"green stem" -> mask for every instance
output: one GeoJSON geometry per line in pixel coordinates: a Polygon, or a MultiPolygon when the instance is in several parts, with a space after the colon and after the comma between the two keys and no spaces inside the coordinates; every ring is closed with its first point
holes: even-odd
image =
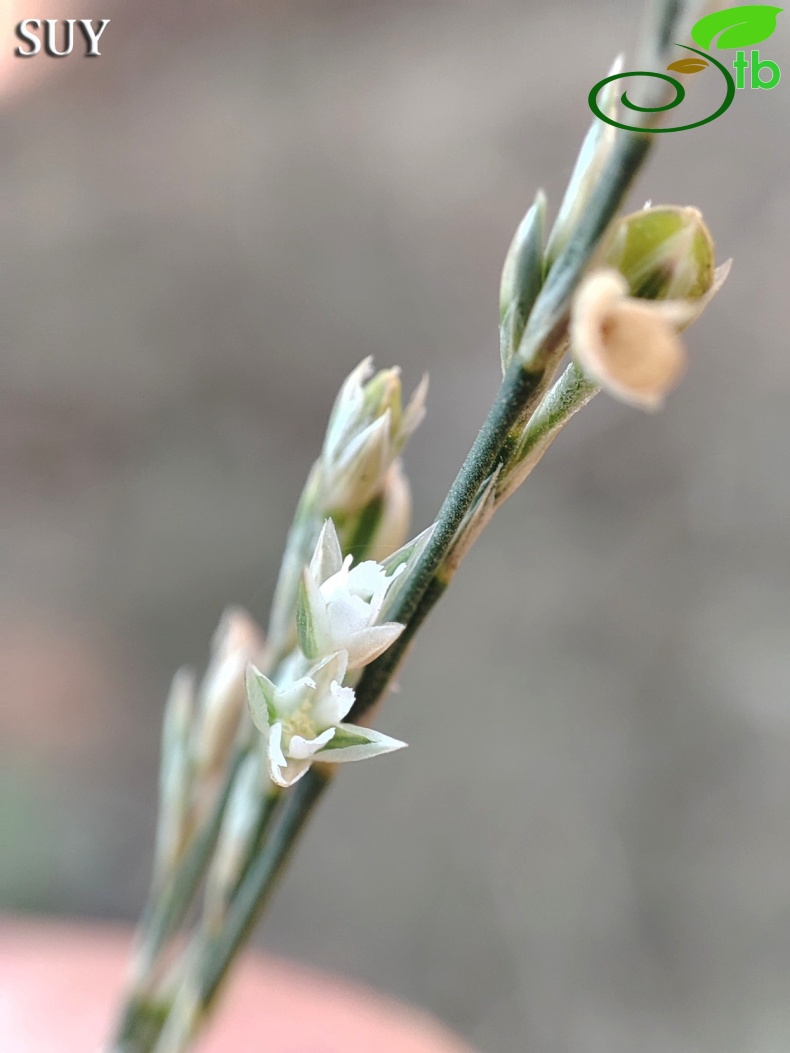
{"type": "MultiPolygon", "coordinates": [[[[573,238],[556,262],[535,306],[537,321],[530,319],[520,353],[509,367],[493,405],[440,510],[433,533],[405,591],[389,617],[407,625],[400,638],[382,656],[366,668],[356,689],[356,701],[349,719],[357,720],[381,698],[416,632],[445,591],[447,583],[436,577],[464,518],[482,486],[489,477],[514,426],[535,411],[566,341],[568,301],[597,243],[617,209],[650,146],[648,136],[631,134],[623,136],[601,179],[580,228],[579,243],[573,238]],[[536,333],[543,338],[536,344],[536,333]]],[[[204,948],[200,987],[203,1013],[207,1011],[229,966],[270,895],[273,886],[314,806],[329,781],[321,770],[313,766],[284,800],[280,821],[260,855],[253,862],[243,882],[223,933],[204,948]]]]}
{"type": "MultiPolygon", "coordinates": [[[[358,685],[353,717],[358,719],[379,700],[416,632],[448,584],[438,578],[444,560],[467,513],[485,481],[490,477],[515,425],[535,411],[562,353],[572,293],[594,254],[605,231],[649,149],[652,137],[644,133],[620,134],[572,238],[552,266],[531,313],[518,352],[506,374],[496,400],[438,515],[436,528],[397,607],[390,616],[407,627],[395,645],[366,669],[358,685]]],[[[198,983],[201,1015],[208,1010],[234,957],[251,930],[314,807],[330,781],[325,770],[315,764],[285,798],[274,828],[247,865],[221,932],[200,942],[194,975],[198,983]]],[[[664,12],[663,32],[670,40],[680,14],[678,0],[663,0],[658,9],[664,12]]],[[[286,617],[290,619],[290,604],[275,602],[273,636],[287,637],[286,617]]],[[[171,901],[158,926],[159,935],[170,932],[176,905],[171,901]]],[[[306,544],[304,523],[290,540],[289,547],[293,556],[306,544]]],[[[278,583],[278,599],[288,590],[289,582],[278,583]]]]}
{"type": "Polygon", "coordinates": [[[261,853],[271,826],[283,797],[281,789],[277,787],[266,795],[262,802],[255,831],[252,839],[249,855],[236,883],[233,893],[234,900],[247,877],[247,876],[255,860],[261,853]]]}
{"type": "MultiPolygon", "coordinates": [[[[410,589],[404,594],[392,615],[393,619],[405,622],[407,627],[397,642],[376,662],[367,667],[357,689],[358,703],[362,692],[362,706],[355,705],[352,720],[374,704],[383,693],[409,643],[424,619],[443,593],[445,586],[435,576],[467,511],[495,463],[501,447],[525,406],[540,390],[544,373],[531,373],[517,362],[506,373],[497,398],[440,511],[435,531],[415,570],[410,589]]],[[[312,767],[285,799],[280,820],[259,855],[253,861],[240,887],[223,932],[215,938],[205,942],[201,951],[200,984],[202,1011],[206,1012],[232,960],[270,895],[275,880],[291,851],[312,809],[327,785],[329,779],[319,768],[312,767]]]]}
{"type": "Polygon", "coordinates": [[[222,933],[206,942],[201,952],[202,965],[199,986],[203,1011],[207,1012],[233,959],[250,932],[273,890],[275,880],[294,848],[301,828],[331,779],[314,766],[290,791],[286,799],[287,807],[281,810],[279,819],[263,847],[252,860],[239,887],[222,933]]]}
{"type": "Polygon", "coordinates": [[[584,211],[571,237],[553,264],[528,320],[517,356],[525,363],[540,362],[548,349],[554,347],[566,330],[571,297],[590,262],[607,228],[621,206],[623,199],[652,146],[651,134],[619,131],[610,154],[585,206],[584,211]]]}
{"type": "Polygon", "coordinates": [[[139,987],[149,982],[154,967],[167,942],[185,918],[204,875],[216,844],[225,810],[235,778],[246,752],[241,748],[236,754],[208,819],[198,830],[189,844],[168,885],[148,902],[141,921],[138,957],[135,963],[135,986],[127,998],[117,1029],[115,1043],[121,1047],[132,1042],[139,1031],[138,1016],[147,1014],[148,997],[139,987]]]}
{"type": "MultiPolygon", "coordinates": [[[[406,590],[389,618],[407,625],[420,610],[426,592],[447,553],[460,524],[478,492],[493,469],[513,426],[532,415],[543,394],[559,351],[565,347],[570,298],[600,240],[652,145],[648,134],[622,133],[618,138],[576,231],[554,264],[531,312],[519,352],[506,373],[498,396],[439,513],[436,528],[406,590]]],[[[365,669],[356,692],[356,701],[350,719],[357,719],[378,701],[403,657],[413,634],[407,630],[383,655],[365,669]]],[[[420,624],[436,600],[419,617],[420,624]]]]}
{"type": "MultiPolygon", "coordinates": [[[[505,376],[496,399],[438,514],[435,528],[402,596],[389,615],[391,620],[410,625],[454,538],[457,530],[483,483],[492,471],[502,446],[512,428],[527,407],[540,398],[546,368],[534,373],[515,360],[505,376]]],[[[356,690],[356,702],[349,719],[356,720],[378,700],[404,654],[412,635],[408,628],[382,656],[366,667],[356,690]]]]}

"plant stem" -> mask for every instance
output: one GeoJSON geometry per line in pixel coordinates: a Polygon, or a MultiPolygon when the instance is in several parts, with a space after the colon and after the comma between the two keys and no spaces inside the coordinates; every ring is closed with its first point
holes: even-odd
{"type": "Polygon", "coordinates": [[[444,558],[466,513],[495,464],[501,448],[511,429],[527,406],[540,397],[546,369],[534,373],[515,360],[505,376],[496,399],[438,514],[435,528],[403,594],[389,616],[391,620],[403,623],[408,627],[401,636],[382,656],[366,667],[356,690],[356,702],[348,719],[356,720],[378,700],[403,656],[413,633],[409,628],[424,596],[444,558]]]}
{"type": "MultiPolygon", "coordinates": [[[[552,375],[552,358],[565,344],[569,300],[591,256],[645,158],[651,144],[648,134],[624,133],[620,135],[575,234],[556,261],[534,305],[519,352],[507,371],[497,398],[440,511],[435,530],[410,583],[390,617],[410,626],[453,540],[455,533],[479,490],[491,472],[514,424],[529,418],[539,402],[552,375]]],[[[408,628],[396,642],[365,670],[356,691],[356,701],[350,719],[358,719],[379,699],[403,657],[413,635],[408,628]]],[[[418,616],[420,624],[439,597],[429,597],[427,609],[418,616]]]]}
{"type": "MultiPolygon", "coordinates": [[[[356,701],[349,719],[360,719],[383,695],[416,632],[445,591],[448,581],[442,578],[442,565],[470,508],[498,463],[512,455],[514,428],[523,426],[539,404],[564,352],[571,296],[594,256],[606,230],[651,146],[650,134],[620,132],[573,235],[552,265],[530,314],[520,346],[509,367],[495,402],[438,514],[435,529],[405,589],[389,617],[407,626],[395,644],[365,670],[356,688],[356,701]]],[[[316,763],[284,798],[266,838],[266,816],[219,933],[198,935],[182,991],[184,999],[198,993],[190,1025],[193,1030],[209,1009],[236,954],[253,927],[308,818],[331,779],[325,768],[316,763]]],[[[152,966],[165,942],[184,917],[208,861],[241,757],[237,757],[211,819],[196,837],[162,900],[156,904],[144,930],[149,940],[144,946],[152,966]]],[[[277,588],[270,631],[282,652],[290,635],[292,577],[295,565],[300,564],[312,528],[308,515],[310,486],[308,482],[289,540],[284,568],[277,588]]],[[[681,0],[660,0],[652,34],[647,34],[651,54],[662,52],[674,35],[687,5],[681,0]]],[[[549,414],[520,451],[527,471],[559,428],[558,421],[549,414]]],[[[144,1040],[129,1029],[130,1046],[121,1042],[117,1047],[147,1053],[158,1039],[148,1031],[144,1040]]],[[[138,1001],[151,1006],[147,1016],[154,1031],[168,1011],[138,993],[138,1001]]],[[[189,1041],[177,1019],[173,1019],[176,1041],[189,1041]]],[[[169,1008],[186,1004],[177,993],[169,1008]]]]}
{"type": "MultiPolygon", "coordinates": [[[[356,701],[348,719],[357,720],[380,700],[415,634],[448,586],[436,576],[459,528],[480,489],[493,470],[515,424],[531,415],[542,397],[565,347],[568,301],[590,257],[646,155],[650,144],[648,136],[631,133],[624,135],[603,176],[584,219],[578,243],[571,241],[558,259],[535,305],[537,320],[528,326],[520,355],[510,364],[494,403],[439,512],[434,531],[406,590],[389,616],[407,626],[399,638],[381,657],[367,666],[356,688],[356,701]]],[[[199,981],[202,1013],[206,1012],[237,950],[252,927],[314,806],[328,784],[328,775],[314,765],[284,799],[280,819],[269,840],[246,874],[222,934],[204,947],[199,981]]]]}
{"type": "Polygon", "coordinates": [[[290,791],[286,800],[287,804],[264,846],[253,859],[241,882],[229,912],[227,922],[221,934],[206,943],[201,953],[202,965],[199,986],[203,1012],[208,1010],[234,957],[255,923],[273,889],[275,880],[295,846],[298,834],[308,816],[330,782],[330,776],[314,766],[290,791]]]}
{"type": "MultiPolygon", "coordinates": [[[[147,904],[140,925],[139,949],[135,958],[133,988],[126,998],[125,1006],[117,1028],[115,1042],[119,1048],[126,1048],[140,1031],[138,1017],[148,1015],[146,1008],[151,995],[139,989],[150,981],[155,964],[168,940],[175,932],[187,913],[206,870],[216,843],[227,803],[237,773],[246,753],[245,749],[239,749],[234,758],[207,821],[195,833],[169,882],[147,904]]],[[[161,1015],[157,1008],[157,1018],[161,1015]]]]}
{"type": "MultiPolygon", "coordinates": [[[[396,643],[380,659],[368,666],[357,688],[357,704],[350,716],[353,720],[371,707],[383,693],[415,632],[444,591],[445,585],[436,580],[435,575],[454,538],[456,531],[482,484],[490,473],[505,439],[527,403],[539,390],[544,374],[531,372],[516,361],[505,376],[496,400],[440,510],[435,531],[415,570],[411,585],[391,616],[406,623],[407,628],[396,643]]],[[[205,1013],[241,943],[254,924],[313,807],[328,783],[328,776],[315,765],[286,796],[277,825],[259,855],[252,862],[242,882],[222,934],[203,943],[198,967],[201,1012],[205,1013]]]]}

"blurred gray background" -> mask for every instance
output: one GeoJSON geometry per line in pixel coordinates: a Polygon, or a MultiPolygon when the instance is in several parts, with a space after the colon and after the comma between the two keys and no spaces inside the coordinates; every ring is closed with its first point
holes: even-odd
{"type": "MultiPolygon", "coordinates": [[[[429,523],[491,400],[499,378],[496,326],[497,274],[513,229],[541,184],[555,209],[589,118],[585,96],[619,49],[634,50],[640,6],[623,0],[245,3],[118,5],[83,5],[76,17],[111,17],[99,60],[13,60],[7,24],[2,129],[3,348],[0,459],[2,498],[0,904],[4,909],[134,919],[149,881],[160,713],[170,676],[180,663],[202,664],[221,608],[233,601],[264,619],[288,522],[340,380],[364,355],[403,366],[407,389],[430,370],[429,415],[407,454],[418,528],[429,523]]],[[[650,417],[601,397],[573,424],[486,535],[425,629],[378,725],[412,744],[406,753],[345,771],[306,838],[259,937],[270,948],[358,978],[432,1010],[487,1053],[524,1049],[552,1053],[772,1053],[790,1048],[790,562],[788,558],[790,371],[786,336],[790,254],[790,84],[741,93],[725,117],[690,134],[663,136],[632,200],[699,205],[735,269],[724,292],[688,337],[692,369],[664,412],[650,417]]],[[[790,66],[787,16],[761,53],[790,66]]]]}

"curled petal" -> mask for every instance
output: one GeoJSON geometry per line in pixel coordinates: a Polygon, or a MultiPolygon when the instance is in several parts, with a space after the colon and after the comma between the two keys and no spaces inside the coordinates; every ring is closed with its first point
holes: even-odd
{"type": "Polygon", "coordinates": [[[289,758],[296,760],[304,760],[310,758],[317,752],[326,746],[334,736],[336,729],[333,727],[326,730],[314,738],[310,740],[298,735],[293,735],[290,740],[288,748],[289,758]]]}
{"type": "Polygon", "coordinates": [[[628,285],[623,276],[613,271],[601,271],[591,275],[581,286],[574,301],[571,323],[571,339],[574,357],[587,375],[624,402],[652,410],[660,407],[666,394],[678,383],[685,370],[686,355],[676,331],[680,319],[675,316],[675,302],[654,302],[627,297],[628,285]]]}

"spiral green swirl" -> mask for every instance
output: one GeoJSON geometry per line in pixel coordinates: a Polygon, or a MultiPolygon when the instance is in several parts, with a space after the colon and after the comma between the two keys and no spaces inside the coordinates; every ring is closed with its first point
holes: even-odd
{"type": "Polygon", "coordinates": [[[722,115],[729,107],[734,99],[736,90],[734,80],[728,69],[712,55],[687,45],[676,45],[707,59],[720,70],[725,79],[727,87],[724,101],[714,113],[693,123],[674,127],[658,127],[650,128],[625,124],[614,120],[605,114],[598,105],[597,98],[601,89],[611,82],[630,76],[643,76],[656,78],[670,83],[675,88],[675,98],[660,107],[643,107],[631,102],[624,91],[621,97],[622,105],[634,111],[655,113],[668,111],[681,104],[685,98],[685,89],[679,80],[667,74],[648,71],[627,71],[610,75],[595,84],[588,95],[588,102],[592,111],[598,118],[615,127],[623,130],[650,133],[667,133],[688,130],[707,124],[722,115]]]}

